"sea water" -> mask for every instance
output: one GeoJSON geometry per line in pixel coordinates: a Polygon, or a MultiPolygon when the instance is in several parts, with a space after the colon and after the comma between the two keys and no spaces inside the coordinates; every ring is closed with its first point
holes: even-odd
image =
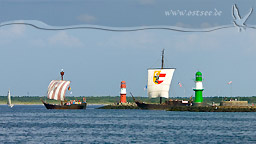
{"type": "Polygon", "coordinates": [[[0,108],[0,143],[256,143],[256,113],[252,112],[214,112],[180,112],[149,110],[116,110],[94,109],[99,106],[90,106],[85,110],[48,110],[42,105],[16,105],[12,108],[2,105],[0,108]]]}

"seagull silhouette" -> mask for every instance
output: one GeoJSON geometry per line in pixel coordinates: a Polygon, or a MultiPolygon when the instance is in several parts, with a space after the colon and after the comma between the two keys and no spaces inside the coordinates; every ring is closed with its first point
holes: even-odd
{"type": "Polygon", "coordinates": [[[236,5],[237,4],[233,5],[233,14],[232,12],[234,20],[234,22],[233,20],[235,27],[236,25],[239,29],[240,32],[243,28],[244,31],[246,27],[245,22],[246,22],[248,18],[251,14],[253,10],[252,8],[251,8],[249,13],[247,14],[246,14],[242,19],[240,15],[237,7],[236,5]]]}

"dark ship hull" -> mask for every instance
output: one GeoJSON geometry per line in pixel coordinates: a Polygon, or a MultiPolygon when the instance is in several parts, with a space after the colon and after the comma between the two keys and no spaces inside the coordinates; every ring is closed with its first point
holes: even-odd
{"type": "Polygon", "coordinates": [[[186,106],[191,106],[191,101],[187,102],[189,103],[184,103],[180,100],[176,101],[166,101],[165,103],[161,104],[147,104],[143,102],[137,101],[135,101],[135,102],[140,109],[151,110],[167,110],[173,107],[186,106]]]}
{"type": "Polygon", "coordinates": [[[87,103],[77,104],[66,105],[62,105],[50,104],[43,101],[42,101],[46,108],[49,109],[86,109],[87,105],[87,103]]]}

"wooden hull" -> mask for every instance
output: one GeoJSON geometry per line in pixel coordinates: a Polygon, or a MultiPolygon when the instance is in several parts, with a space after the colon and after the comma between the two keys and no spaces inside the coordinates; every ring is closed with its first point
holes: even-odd
{"type": "Polygon", "coordinates": [[[49,109],[86,109],[87,105],[87,103],[77,104],[66,105],[62,105],[50,104],[43,101],[42,101],[46,108],[49,109]]]}
{"type": "Polygon", "coordinates": [[[187,104],[182,103],[179,101],[175,102],[177,101],[169,102],[170,103],[157,104],[147,104],[143,102],[135,101],[135,102],[140,109],[151,110],[167,110],[172,108],[173,107],[186,106],[190,106],[190,103],[185,103],[187,104]]]}

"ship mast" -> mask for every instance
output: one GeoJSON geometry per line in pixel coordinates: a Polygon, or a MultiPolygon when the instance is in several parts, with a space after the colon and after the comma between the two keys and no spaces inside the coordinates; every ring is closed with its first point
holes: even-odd
{"type": "Polygon", "coordinates": [[[162,51],[162,62],[161,69],[163,69],[164,65],[164,48],[162,51]]]}
{"type": "MultiPolygon", "coordinates": [[[[61,80],[63,80],[64,72],[62,68],[60,73],[61,77],[61,80]]],[[[61,101],[61,105],[63,105],[63,101],[61,101]]],[[[64,99],[64,101],[65,101],[65,100],[64,99]]]]}
{"type": "MultiPolygon", "coordinates": [[[[164,65],[164,48],[162,51],[162,58],[161,69],[163,69],[164,65]]],[[[162,97],[160,95],[160,105],[162,102],[162,97]]]]}
{"type": "Polygon", "coordinates": [[[64,73],[63,68],[60,73],[61,77],[61,80],[63,80],[64,73]]]}

